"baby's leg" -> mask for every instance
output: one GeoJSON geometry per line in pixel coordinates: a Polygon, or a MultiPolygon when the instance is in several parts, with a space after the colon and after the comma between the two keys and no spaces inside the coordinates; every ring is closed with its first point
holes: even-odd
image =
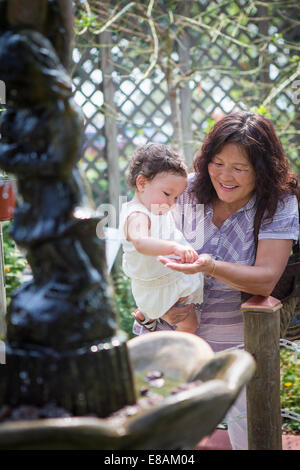
{"type": "Polygon", "coordinates": [[[137,311],[134,315],[134,316],[138,323],[150,331],[154,331],[156,327],[156,321],[155,319],[151,319],[145,316],[141,311],[137,311]]]}
{"type": "Polygon", "coordinates": [[[177,326],[176,331],[184,332],[193,333],[197,330],[198,324],[198,322],[196,314],[194,310],[193,311],[189,313],[187,317],[182,321],[179,322],[176,326],[177,326]]]}

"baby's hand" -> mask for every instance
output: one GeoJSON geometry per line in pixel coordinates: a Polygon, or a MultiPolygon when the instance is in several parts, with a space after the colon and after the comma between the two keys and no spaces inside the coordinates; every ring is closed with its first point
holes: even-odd
{"type": "Polygon", "coordinates": [[[174,248],[173,254],[179,257],[181,261],[181,263],[193,263],[198,259],[198,255],[195,250],[191,247],[183,245],[177,244],[176,244],[174,248]]]}

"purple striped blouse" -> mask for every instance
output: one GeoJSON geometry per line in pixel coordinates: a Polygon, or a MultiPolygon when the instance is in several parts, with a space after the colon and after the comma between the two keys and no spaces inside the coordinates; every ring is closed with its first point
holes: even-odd
{"type": "MultiPolygon", "coordinates": [[[[177,226],[198,253],[210,253],[216,260],[220,260],[247,265],[253,265],[255,260],[255,249],[253,229],[255,210],[255,194],[248,203],[227,219],[220,228],[216,227],[212,221],[213,211],[211,204],[205,206],[196,204],[188,187],[178,201],[174,215],[177,226]]],[[[209,276],[205,276],[204,287],[204,299],[202,304],[197,306],[197,312],[199,323],[197,334],[208,342],[215,352],[243,344],[243,319],[240,311],[241,299],[241,292],[209,276]]],[[[289,239],[298,240],[299,229],[298,203],[295,196],[287,195],[282,203],[279,203],[272,222],[263,221],[259,232],[259,239],[289,239]]],[[[148,332],[135,322],[133,329],[134,334],[142,334],[148,332]]],[[[173,329],[169,324],[162,320],[157,326],[157,330],[173,329]]]]}

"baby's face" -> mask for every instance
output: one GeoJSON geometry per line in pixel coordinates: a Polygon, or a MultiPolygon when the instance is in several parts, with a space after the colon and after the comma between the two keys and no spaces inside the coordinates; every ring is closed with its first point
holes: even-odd
{"type": "Polygon", "coordinates": [[[137,183],[137,187],[140,200],[148,210],[157,215],[161,215],[169,211],[176,203],[177,199],[187,187],[187,177],[178,174],[167,172],[160,172],[150,181],[143,177],[137,183]]]}

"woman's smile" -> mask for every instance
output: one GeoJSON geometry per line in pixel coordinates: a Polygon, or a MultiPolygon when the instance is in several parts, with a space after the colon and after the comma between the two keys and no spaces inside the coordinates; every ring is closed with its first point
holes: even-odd
{"type": "Polygon", "coordinates": [[[220,186],[223,191],[232,191],[238,187],[237,185],[227,185],[223,183],[220,182],[220,186]]]}

